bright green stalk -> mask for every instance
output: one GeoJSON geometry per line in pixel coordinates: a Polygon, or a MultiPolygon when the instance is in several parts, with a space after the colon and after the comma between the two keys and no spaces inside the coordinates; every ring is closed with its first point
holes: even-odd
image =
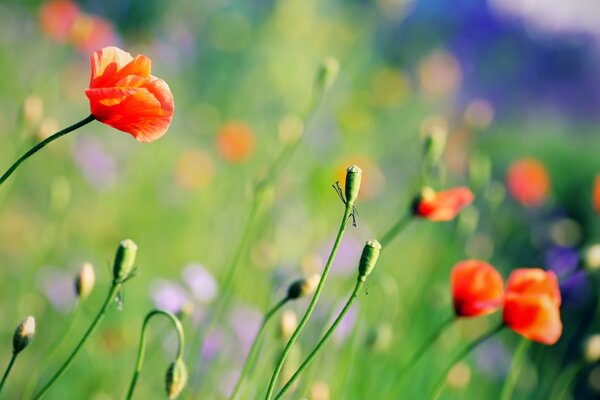
{"type": "Polygon", "coordinates": [[[13,353],[11,357],[11,358],[0,383],[0,393],[7,379],[16,360],[18,353],[14,352],[13,353]]]}
{"type": "Polygon", "coordinates": [[[262,323],[253,342],[237,382],[228,400],[233,400],[235,399],[250,368],[253,365],[257,355],[258,348],[265,330],[265,328],[272,316],[278,312],[289,300],[287,296],[280,301],[267,312],[263,318],[262,323]]]}
{"type": "Polygon", "coordinates": [[[404,229],[409,225],[413,218],[412,213],[408,212],[400,218],[383,236],[379,241],[384,248],[404,229]]]}
{"type": "Polygon", "coordinates": [[[62,375],[68,368],[83,345],[95,330],[97,326],[103,318],[109,305],[112,303],[122,283],[115,279],[112,284],[109,290],[106,298],[97,315],[81,339],[67,359],[46,385],[34,396],[35,400],[41,399],[45,395],[48,390],[62,375]]]}
{"type": "Polygon", "coordinates": [[[524,338],[522,338],[520,343],[516,350],[510,366],[509,372],[504,382],[503,387],[501,391],[500,400],[509,400],[513,398],[513,392],[518,378],[522,369],[524,360],[528,350],[531,344],[531,341],[524,338]]]}
{"type": "Polygon", "coordinates": [[[19,165],[31,156],[53,141],[83,126],[95,120],[94,116],[90,114],[90,115],[78,122],[52,135],[39,143],[33,147],[22,156],[16,161],[12,165],[0,178],[0,185],[5,182],[8,177],[19,167],[19,165]]]}
{"type": "Polygon", "coordinates": [[[345,209],[338,233],[329,257],[317,287],[310,303],[305,313],[298,326],[287,343],[283,351],[272,375],[265,398],[266,400],[270,400],[273,394],[277,380],[286,359],[293,345],[309,319],[316,305],[330,269],[340,244],[353,208],[352,202],[348,201],[345,206],[345,209]]]}
{"type": "Polygon", "coordinates": [[[290,388],[303,371],[310,363],[326,343],[346,314],[357,297],[360,290],[364,284],[364,280],[357,280],[353,291],[342,310],[331,326],[317,344],[313,350],[288,381],[283,387],[280,392],[276,395],[275,400],[280,399],[285,392],[290,388]]]}
{"type": "Polygon", "coordinates": [[[178,335],[178,348],[176,356],[176,360],[182,360],[183,357],[184,345],[185,340],[183,327],[179,319],[173,313],[163,310],[153,310],[146,315],[142,327],[140,338],[140,342],[135,369],[128,391],[126,398],[128,400],[132,398],[134,390],[143,366],[146,344],[146,329],[149,322],[155,315],[163,315],[169,319],[173,323],[178,335]]]}

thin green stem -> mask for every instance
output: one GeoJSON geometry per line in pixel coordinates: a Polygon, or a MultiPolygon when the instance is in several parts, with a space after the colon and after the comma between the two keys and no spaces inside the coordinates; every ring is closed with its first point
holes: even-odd
{"type": "Polygon", "coordinates": [[[117,281],[113,281],[109,290],[108,294],[97,315],[72,352],[59,369],[50,380],[34,397],[35,400],[40,399],[45,395],[48,390],[68,368],[83,345],[95,330],[97,326],[104,316],[108,307],[114,299],[121,285],[121,283],[117,281]]]}
{"type": "Polygon", "coordinates": [[[79,304],[79,298],[77,298],[65,324],[66,328],[58,340],[55,341],[51,348],[47,351],[39,362],[39,365],[30,377],[23,395],[23,398],[28,399],[30,398],[40,375],[49,362],[55,355],[67,338],[70,337],[70,332],[73,326],[77,309],[79,304]]]}
{"type": "Polygon", "coordinates": [[[143,366],[146,346],[146,329],[149,322],[154,316],[163,315],[169,319],[173,323],[178,335],[178,348],[176,356],[176,360],[179,360],[183,358],[184,344],[185,340],[183,327],[179,319],[173,313],[163,310],[156,309],[150,312],[145,317],[142,327],[140,338],[140,342],[135,369],[128,391],[126,398],[127,400],[131,399],[140,374],[143,366]]]}
{"type": "Polygon", "coordinates": [[[383,236],[379,241],[382,247],[386,247],[399,233],[409,225],[413,218],[412,213],[408,212],[402,216],[383,236]]]}
{"type": "Polygon", "coordinates": [[[509,400],[513,398],[513,394],[515,386],[522,369],[524,360],[528,350],[531,344],[531,341],[524,338],[522,338],[516,350],[512,360],[508,375],[505,380],[501,391],[500,400],[509,400]]]}
{"type": "Polygon", "coordinates": [[[345,209],[337,236],[315,292],[309,305],[305,313],[298,326],[287,343],[283,351],[272,375],[265,398],[266,400],[270,400],[272,398],[276,383],[284,363],[293,345],[309,319],[316,305],[330,269],[340,244],[353,208],[353,204],[350,202],[346,202],[345,209]]]}
{"type": "Polygon", "coordinates": [[[5,182],[10,175],[19,167],[19,165],[31,156],[53,141],[85,125],[95,120],[94,116],[90,114],[89,116],[78,122],[50,136],[37,144],[29,150],[15,162],[12,165],[0,178],[0,185],[5,182]]]}
{"type": "Polygon", "coordinates": [[[493,336],[504,328],[505,324],[501,324],[486,333],[485,333],[465,347],[453,360],[448,366],[434,387],[433,395],[430,399],[435,400],[439,399],[444,388],[447,380],[447,376],[454,366],[468,355],[472,351],[478,346],[485,341],[493,336]]]}
{"type": "Polygon", "coordinates": [[[578,361],[573,363],[563,370],[554,382],[548,397],[546,397],[550,400],[559,400],[569,398],[567,395],[574,381],[578,374],[584,366],[583,361],[578,361]]]}
{"type": "Polygon", "coordinates": [[[18,353],[13,352],[11,358],[0,383],[0,393],[9,375],[16,360],[18,353]]]}
{"type": "Polygon", "coordinates": [[[439,338],[458,318],[454,315],[453,315],[448,318],[423,342],[419,348],[404,365],[404,366],[400,371],[396,378],[395,383],[391,391],[392,395],[399,392],[404,379],[409,372],[413,369],[420,360],[424,354],[426,354],[431,346],[436,343],[439,338]]]}
{"type": "Polygon", "coordinates": [[[231,400],[235,399],[242,385],[244,379],[254,362],[258,353],[259,344],[261,343],[265,328],[272,316],[278,312],[290,299],[286,296],[268,311],[263,318],[262,323],[253,342],[237,382],[229,398],[231,400]]]}
{"type": "Polygon", "coordinates": [[[276,396],[275,400],[280,399],[283,395],[293,384],[303,371],[316,356],[329,339],[350,308],[352,304],[357,297],[360,290],[364,284],[364,280],[359,279],[356,283],[353,291],[340,313],[310,354],[308,356],[276,396]]]}

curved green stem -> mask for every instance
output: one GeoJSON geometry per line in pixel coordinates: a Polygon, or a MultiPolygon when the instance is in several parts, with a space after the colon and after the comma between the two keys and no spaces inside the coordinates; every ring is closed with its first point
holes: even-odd
{"type": "Polygon", "coordinates": [[[95,120],[94,116],[90,114],[90,115],[78,122],[50,136],[34,146],[16,161],[12,165],[0,178],[0,185],[5,182],[10,175],[18,168],[21,163],[34,154],[53,141],[83,126],[95,120]]]}
{"type": "Polygon", "coordinates": [[[179,319],[173,313],[163,310],[157,310],[150,311],[145,318],[142,327],[140,338],[140,342],[135,369],[128,391],[126,398],[128,400],[132,398],[134,390],[143,366],[146,344],[146,329],[149,322],[155,315],[164,315],[172,322],[178,334],[178,348],[176,356],[176,360],[182,359],[184,348],[184,332],[183,327],[179,319]]]}
{"type": "Polygon", "coordinates": [[[559,400],[567,398],[568,392],[581,369],[584,366],[583,361],[573,363],[563,370],[561,374],[556,379],[547,398],[550,400],[559,400]]]}
{"type": "Polygon", "coordinates": [[[228,400],[234,400],[236,397],[242,385],[244,379],[253,364],[256,358],[259,345],[262,340],[262,337],[266,326],[273,315],[277,313],[290,299],[286,296],[268,311],[263,318],[262,323],[257,333],[240,374],[236,384],[228,400]]]}
{"type": "Polygon", "coordinates": [[[7,379],[16,360],[18,353],[13,352],[11,358],[0,383],[0,393],[7,379]]]}
{"type": "Polygon", "coordinates": [[[114,299],[117,293],[121,283],[117,281],[113,281],[106,298],[97,315],[72,352],[63,364],[50,380],[34,397],[34,400],[41,399],[52,385],[68,368],[77,354],[89,337],[95,330],[97,326],[104,316],[108,307],[114,299]]]}
{"type": "Polygon", "coordinates": [[[398,393],[402,384],[403,380],[406,376],[415,366],[421,358],[438,339],[457,319],[456,315],[453,315],[447,319],[423,342],[419,348],[404,365],[404,366],[400,371],[396,378],[395,383],[391,391],[391,394],[398,393]]]}
{"type": "Polygon", "coordinates": [[[531,344],[531,341],[521,337],[521,341],[518,346],[513,357],[509,371],[509,372],[505,380],[501,391],[500,400],[509,400],[513,398],[513,392],[518,378],[522,369],[523,363],[528,350],[531,344]]]}
{"type": "Polygon", "coordinates": [[[316,356],[329,339],[350,308],[352,304],[357,297],[360,290],[364,284],[364,280],[359,279],[356,283],[353,291],[340,313],[310,354],[308,356],[276,396],[276,400],[280,399],[285,392],[289,389],[304,370],[316,356]]]}
{"type": "Polygon", "coordinates": [[[431,398],[432,400],[436,400],[440,397],[444,387],[447,380],[447,376],[454,366],[468,355],[472,351],[478,346],[497,333],[506,325],[502,324],[498,325],[498,326],[486,333],[485,333],[478,338],[472,342],[459,353],[448,366],[434,387],[433,394],[431,398]]]}
{"type": "Polygon", "coordinates": [[[76,298],[75,302],[66,322],[66,327],[59,339],[55,341],[51,348],[47,351],[39,362],[39,365],[29,379],[25,390],[22,397],[26,399],[30,398],[39,377],[41,373],[49,362],[60,348],[66,339],[70,336],[70,332],[73,326],[77,309],[79,304],[79,298],[76,298]]]}
{"type": "Polygon", "coordinates": [[[379,241],[382,247],[386,247],[399,233],[409,225],[413,218],[412,213],[408,212],[402,216],[383,236],[379,241]]]}
{"type": "Polygon", "coordinates": [[[346,204],[344,213],[337,236],[317,287],[310,303],[305,313],[298,326],[287,343],[283,351],[272,375],[265,398],[266,400],[270,400],[275,389],[275,385],[284,363],[293,345],[309,319],[316,305],[339,246],[347,225],[353,206],[352,202],[347,202],[346,204]]]}

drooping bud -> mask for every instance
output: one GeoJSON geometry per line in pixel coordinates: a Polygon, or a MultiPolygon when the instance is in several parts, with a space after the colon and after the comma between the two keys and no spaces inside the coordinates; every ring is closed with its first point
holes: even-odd
{"type": "Polygon", "coordinates": [[[33,316],[28,316],[21,322],[15,331],[13,338],[13,353],[17,354],[27,347],[35,333],[35,320],[33,316]]]}
{"type": "Polygon", "coordinates": [[[182,304],[179,310],[177,310],[176,315],[178,319],[183,320],[187,318],[192,315],[194,311],[194,304],[189,301],[182,304]]]}
{"type": "Polygon", "coordinates": [[[292,300],[312,294],[316,289],[320,280],[320,275],[314,274],[307,278],[303,278],[295,281],[288,287],[287,295],[288,299],[292,300]]]}
{"type": "Polygon", "coordinates": [[[76,295],[82,300],[87,298],[93,289],[95,282],[95,276],[94,269],[91,263],[85,262],[78,273],[76,277],[74,282],[76,295]]]}
{"type": "Polygon", "coordinates": [[[119,246],[116,253],[113,270],[114,281],[122,281],[128,277],[129,277],[133,269],[136,257],[138,247],[132,240],[127,239],[120,242],[119,246]]]}
{"type": "Polygon", "coordinates": [[[351,165],[347,170],[345,184],[345,194],[346,200],[349,205],[353,204],[357,197],[359,193],[362,175],[362,171],[357,165],[351,165]]]}
{"type": "Polygon", "coordinates": [[[323,60],[317,75],[316,84],[317,87],[325,91],[329,90],[332,87],[336,80],[339,72],[340,66],[338,60],[332,57],[328,57],[323,60]]]}
{"type": "Polygon", "coordinates": [[[168,399],[175,399],[181,392],[187,383],[188,375],[187,369],[182,359],[178,359],[172,363],[171,363],[167,371],[165,380],[168,399]]]}
{"type": "Polygon", "coordinates": [[[362,252],[359,264],[359,280],[365,281],[367,276],[371,273],[376,263],[380,253],[381,248],[381,244],[376,240],[368,240],[365,245],[362,252]]]}
{"type": "Polygon", "coordinates": [[[440,161],[443,155],[445,149],[447,136],[447,132],[445,128],[441,126],[434,126],[430,131],[425,138],[424,143],[423,152],[424,158],[428,166],[433,166],[437,165],[440,161]]]}

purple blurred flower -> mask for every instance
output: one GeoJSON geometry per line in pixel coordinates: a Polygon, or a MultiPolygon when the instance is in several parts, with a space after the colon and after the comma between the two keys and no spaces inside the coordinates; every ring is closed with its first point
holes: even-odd
{"type": "Polygon", "coordinates": [[[591,296],[592,290],[591,284],[588,276],[586,270],[580,270],[560,282],[560,288],[563,305],[569,307],[579,307],[585,305],[589,300],[591,296]]]}
{"type": "Polygon", "coordinates": [[[255,309],[246,306],[242,307],[240,306],[233,311],[229,319],[237,338],[240,342],[241,352],[244,358],[249,351],[260,325],[262,318],[262,313],[255,309]]]}
{"type": "Polygon", "coordinates": [[[179,285],[170,281],[164,280],[156,280],[151,286],[150,293],[155,307],[175,313],[180,311],[185,304],[189,302],[188,295],[185,289],[179,285]]]}
{"type": "Polygon", "coordinates": [[[224,332],[219,328],[215,328],[207,335],[202,344],[201,355],[202,360],[210,361],[220,354],[223,348],[224,340],[224,332]]]}
{"type": "Polygon", "coordinates": [[[116,162],[109,154],[105,152],[100,141],[90,136],[82,136],[77,141],[74,150],[74,157],[76,165],[79,167],[86,180],[92,185],[100,189],[108,188],[114,184],[116,180],[116,162]]]}
{"type": "MultiPolygon", "coordinates": [[[[351,235],[346,235],[346,236],[339,246],[337,254],[332,266],[331,271],[333,274],[344,275],[348,275],[356,273],[359,259],[361,254],[363,243],[361,242],[355,237],[351,235]]],[[[319,253],[325,261],[330,253],[335,239],[331,239],[321,250],[319,253]]]]}
{"type": "MultiPolygon", "coordinates": [[[[340,322],[333,334],[334,340],[339,344],[340,344],[347,339],[355,325],[358,315],[358,306],[355,304],[350,307],[350,308],[344,317],[340,322]]],[[[340,304],[337,308],[335,312],[332,316],[330,323],[339,315],[343,308],[344,304],[340,304]]]]}
{"type": "Polygon", "coordinates": [[[71,308],[75,299],[73,276],[54,267],[47,267],[40,270],[38,274],[38,279],[39,285],[52,306],[58,311],[63,313],[68,312],[71,308]]]}
{"type": "Polygon", "coordinates": [[[488,375],[497,379],[503,379],[506,375],[510,367],[511,359],[511,355],[503,343],[497,339],[493,338],[483,344],[475,351],[474,358],[476,363],[480,369],[488,375]]]}
{"type": "Polygon", "coordinates": [[[218,292],[218,283],[210,272],[203,266],[197,263],[189,263],[184,269],[182,273],[184,283],[190,288],[192,296],[199,301],[207,303],[214,299],[218,292]]]}
{"type": "Polygon", "coordinates": [[[579,254],[575,249],[564,247],[552,247],[545,252],[545,264],[548,268],[556,273],[559,278],[570,275],[576,271],[579,261],[579,254]]]}

